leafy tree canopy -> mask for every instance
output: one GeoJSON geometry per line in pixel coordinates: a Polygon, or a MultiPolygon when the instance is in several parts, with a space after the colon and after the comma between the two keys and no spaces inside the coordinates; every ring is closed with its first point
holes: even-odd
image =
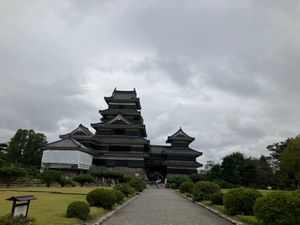
{"type": "Polygon", "coordinates": [[[297,137],[289,141],[288,145],[282,154],[281,158],[279,159],[281,160],[280,167],[283,171],[284,172],[288,174],[289,178],[294,180],[295,181],[295,185],[299,188],[300,184],[300,136],[297,137]]]}
{"type": "Polygon", "coordinates": [[[47,143],[45,135],[41,133],[37,133],[32,130],[19,129],[11,140],[7,148],[7,160],[12,163],[21,163],[25,165],[34,165],[39,166],[41,161],[42,153],[42,151],[47,143]]]}

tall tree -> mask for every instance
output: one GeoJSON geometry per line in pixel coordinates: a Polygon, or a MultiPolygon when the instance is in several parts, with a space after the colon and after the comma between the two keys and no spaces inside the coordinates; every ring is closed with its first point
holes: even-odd
{"type": "Polygon", "coordinates": [[[245,159],[243,154],[238,152],[236,152],[224,157],[221,166],[221,173],[222,179],[230,183],[237,184],[241,184],[242,182],[242,174],[243,164],[245,159]]]}
{"type": "Polygon", "coordinates": [[[256,172],[257,176],[256,178],[256,182],[258,186],[269,186],[274,184],[275,182],[274,172],[273,172],[271,164],[271,157],[267,157],[263,155],[256,161],[256,172]]]}
{"type": "Polygon", "coordinates": [[[257,161],[256,159],[248,158],[242,162],[242,166],[240,174],[241,173],[242,175],[241,182],[243,185],[250,186],[256,186],[256,178],[257,174],[256,171],[256,167],[255,162],[257,161]]]}
{"type": "Polygon", "coordinates": [[[280,166],[280,162],[281,156],[283,152],[287,147],[289,143],[293,138],[289,138],[285,140],[280,142],[271,144],[266,147],[269,152],[272,159],[272,165],[274,170],[277,171],[280,169],[279,164],[280,166]]]}
{"type": "Polygon", "coordinates": [[[282,154],[280,160],[281,160],[280,165],[280,167],[284,173],[286,173],[289,179],[293,181],[295,185],[299,190],[300,186],[300,136],[297,137],[289,141],[288,145],[282,154]]]}
{"type": "Polygon", "coordinates": [[[40,163],[42,155],[42,151],[46,144],[47,143],[45,135],[41,133],[36,133],[32,130],[19,129],[11,140],[8,146],[7,151],[7,160],[12,163],[21,163],[25,165],[33,165],[37,166],[41,164],[40,163]]]}

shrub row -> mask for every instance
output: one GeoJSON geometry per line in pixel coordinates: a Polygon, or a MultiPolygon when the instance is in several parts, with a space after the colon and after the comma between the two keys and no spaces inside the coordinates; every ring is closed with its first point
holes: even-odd
{"type": "MultiPolygon", "coordinates": [[[[196,183],[200,181],[208,181],[203,175],[199,174],[193,174],[189,176],[181,175],[177,175],[169,176],[167,179],[167,187],[170,188],[174,189],[178,189],[182,183],[187,182],[196,183]]],[[[222,188],[237,188],[238,186],[227,182],[220,179],[216,179],[218,180],[209,181],[217,184],[222,188]]]]}
{"type": "MultiPolygon", "coordinates": [[[[74,202],[70,203],[67,209],[67,217],[76,217],[82,220],[86,220],[89,214],[90,206],[102,207],[105,209],[111,209],[115,204],[119,204],[123,202],[124,198],[132,195],[136,192],[142,192],[146,187],[146,183],[142,180],[135,177],[127,177],[128,183],[125,183],[117,185],[112,189],[98,188],[93,190],[86,195],[86,200],[89,204],[79,201],[74,202]]],[[[77,182],[84,182],[87,177],[85,174],[85,176],[81,175],[80,179],[76,179],[77,182]]]]}
{"type": "MultiPolygon", "coordinates": [[[[254,189],[246,188],[237,188],[231,190],[225,194],[217,191],[209,195],[209,200],[214,204],[221,205],[224,203],[225,210],[231,215],[253,215],[264,225],[300,225],[300,191],[286,192],[278,191],[270,193],[264,196],[258,191],[254,189]]],[[[198,189],[201,189],[200,196],[203,197],[202,190],[208,193],[210,188],[208,184],[203,185],[198,182],[197,186],[202,187],[198,189]]],[[[195,188],[193,188],[193,194],[195,194],[195,188]]]]}
{"type": "Polygon", "coordinates": [[[300,225],[300,191],[294,191],[292,192],[273,192],[262,197],[257,200],[254,206],[254,212],[256,217],[260,221],[265,225],[300,225]]]}
{"type": "Polygon", "coordinates": [[[254,189],[244,188],[236,188],[238,189],[233,189],[224,195],[223,202],[224,200],[224,206],[230,215],[238,215],[236,214],[245,215],[253,215],[253,208],[255,203],[258,198],[262,196],[262,194],[258,191],[254,189]]]}

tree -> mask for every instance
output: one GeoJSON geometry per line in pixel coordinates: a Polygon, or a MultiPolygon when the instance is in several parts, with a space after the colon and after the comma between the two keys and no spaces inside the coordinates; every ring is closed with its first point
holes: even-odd
{"type": "Polygon", "coordinates": [[[18,179],[18,178],[26,176],[26,172],[23,168],[13,167],[3,167],[1,168],[0,169],[0,178],[2,181],[6,183],[6,187],[9,188],[11,182],[12,182],[18,179]]]}
{"type": "Polygon", "coordinates": [[[84,174],[80,175],[73,177],[73,180],[79,183],[80,183],[81,187],[83,187],[85,183],[92,183],[94,180],[93,176],[92,176],[88,174],[84,174]]]}
{"type": "Polygon", "coordinates": [[[256,160],[251,158],[246,158],[242,164],[241,172],[242,176],[241,181],[242,184],[248,186],[256,186],[256,177],[257,175],[256,170],[256,166],[255,164],[256,160]]]}
{"type": "Polygon", "coordinates": [[[230,183],[237,184],[241,184],[242,180],[242,172],[244,160],[245,160],[243,154],[238,152],[236,152],[224,157],[221,166],[221,173],[222,179],[230,183]]]}
{"type": "Polygon", "coordinates": [[[38,175],[38,178],[44,183],[46,183],[47,187],[51,187],[49,186],[54,182],[59,182],[61,177],[61,173],[59,171],[51,170],[47,170],[43,172],[38,175]]]}
{"type": "Polygon", "coordinates": [[[5,154],[8,146],[6,143],[0,143],[0,156],[5,154]]]}
{"type": "Polygon", "coordinates": [[[283,141],[269,145],[266,147],[269,152],[272,159],[273,167],[274,170],[277,171],[280,169],[279,167],[281,156],[284,150],[285,150],[289,143],[293,138],[289,138],[284,141],[283,141]]]}
{"type": "Polygon", "coordinates": [[[287,175],[289,179],[294,181],[295,186],[299,189],[300,183],[300,136],[297,137],[289,141],[288,145],[284,151],[283,152],[280,159],[281,160],[280,165],[280,167],[285,174],[287,174],[287,175]]]}
{"type": "Polygon", "coordinates": [[[270,160],[272,159],[269,157],[267,157],[263,155],[256,161],[256,172],[257,176],[256,177],[256,181],[257,185],[262,186],[269,186],[275,183],[275,179],[273,171],[271,165],[270,160]]]}
{"type": "Polygon", "coordinates": [[[32,130],[19,129],[11,140],[7,148],[7,160],[12,163],[21,163],[25,165],[32,165],[39,166],[41,161],[42,153],[42,151],[47,143],[45,134],[40,133],[36,133],[32,130]]]}

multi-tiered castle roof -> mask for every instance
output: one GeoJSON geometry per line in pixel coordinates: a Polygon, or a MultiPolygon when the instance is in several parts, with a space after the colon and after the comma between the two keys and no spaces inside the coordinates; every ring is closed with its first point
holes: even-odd
{"type": "MultiPolygon", "coordinates": [[[[163,178],[168,174],[189,174],[197,172],[196,168],[200,166],[195,159],[203,153],[190,149],[189,145],[195,139],[186,134],[181,128],[172,135],[168,137],[166,142],[171,145],[150,145],[150,141],[146,139],[147,137],[146,127],[141,112],[141,105],[135,89],[132,91],[121,91],[115,89],[110,97],[103,98],[107,104],[107,108],[99,111],[101,115],[100,121],[90,125],[96,131],[93,133],[86,127],[80,124],[77,128],[68,134],[60,135],[61,140],[47,145],[48,154],[52,150],[58,150],[57,145],[59,145],[61,150],[66,149],[64,144],[75,143],[81,145],[85,154],[89,154],[92,158],[92,164],[97,167],[112,168],[116,167],[121,168],[139,168],[144,170],[150,178],[152,174],[160,174],[163,178]]],[[[44,160],[43,166],[55,168],[59,167],[59,163],[52,163],[44,160]]],[[[77,144],[73,151],[81,151],[77,144]]],[[[69,163],[65,162],[64,168],[69,163]]],[[[72,164],[72,168],[77,167],[72,164]]],[[[68,150],[72,149],[69,145],[68,150]]]]}

